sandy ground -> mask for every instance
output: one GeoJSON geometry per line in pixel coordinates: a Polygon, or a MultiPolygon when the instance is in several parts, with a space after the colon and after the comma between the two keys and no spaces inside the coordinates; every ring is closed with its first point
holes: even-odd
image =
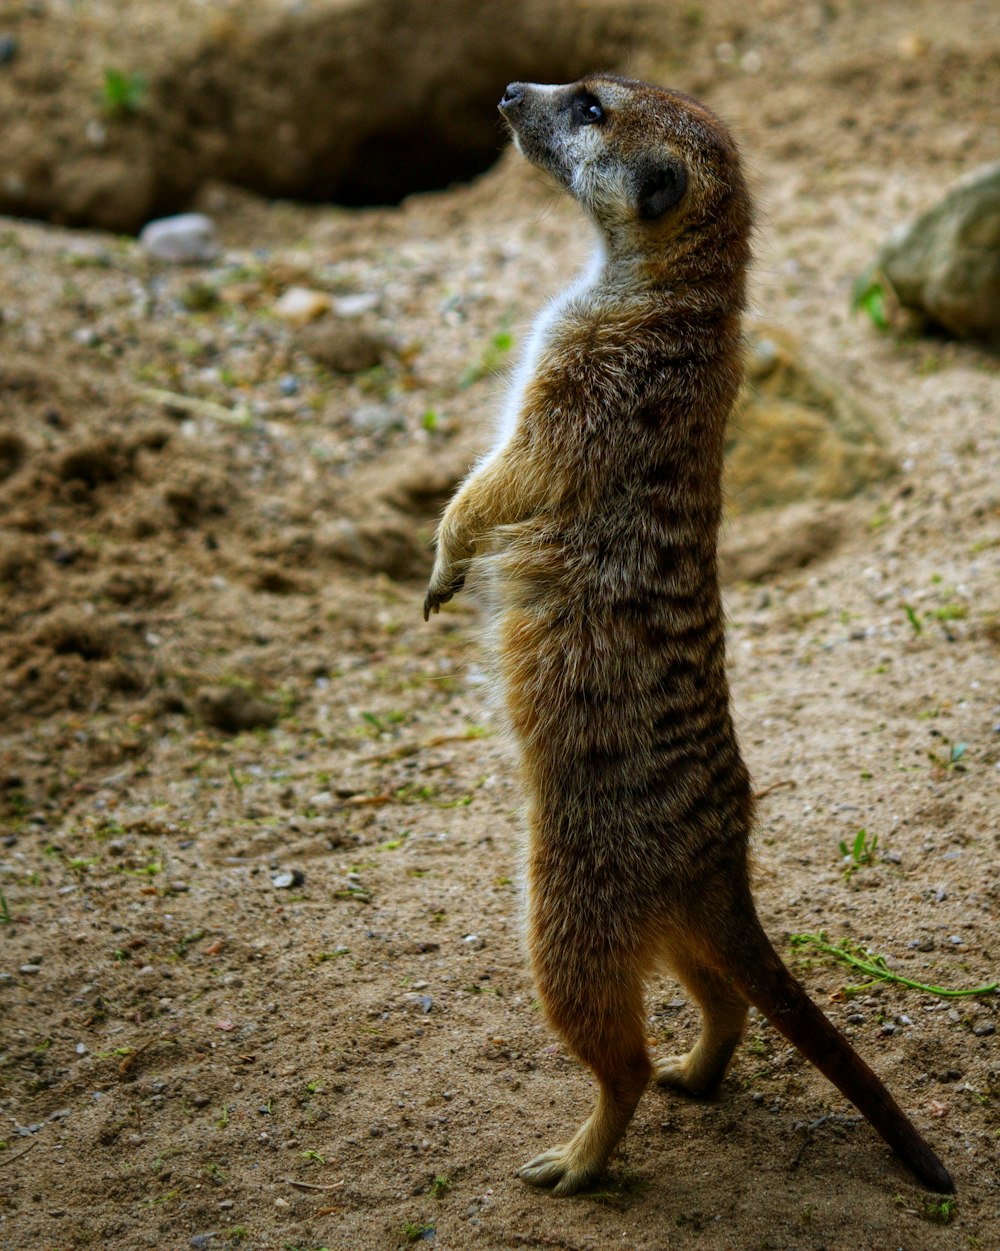
{"type": "MultiPolygon", "coordinates": [[[[475,599],[462,596],[428,626],[419,615],[433,518],[456,475],[486,440],[506,369],[540,300],[568,278],[589,245],[576,214],[509,154],[476,184],[370,211],[269,203],[229,187],[205,187],[198,203],[218,220],[224,251],[211,266],[158,267],[128,239],[6,218],[0,224],[0,891],[0,1248],[395,1248],[422,1240],[441,1248],[947,1249],[1000,1247],[998,996],[945,997],[865,978],[789,940],[804,931],[883,955],[889,971],[918,983],[972,989],[1000,977],[998,842],[1000,792],[1000,367],[987,351],[916,334],[884,335],[848,313],[849,286],[887,232],[1000,147],[1000,28],[991,4],[688,6],[690,57],[637,50],[633,69],[700,93],[736,126],[761,204],[754,309],[820,357],[877,418],[899,470],[851,499],[839,543],[806,566],[726,588],[737,724],[762,798],[757,898],[772,940],[941,1152],[959,1187],[953,1207],[920,1190],[851,1106],[757,1017],[717,1099],[702,1104],[650,1090],[602,1189],[564,1202],[524,1187],[514,1168],[576,1125],[592,1100],[590,1075],[563,1051],[539,1014],[519,941],[519,799],[486,703],[475,599]],[[295,285],[324,293],[339,312],[303,330],[282,319],[277,303],[295,285]],[[838,846],[862,831],[874,854],[850,871],[838,846]]],[[[696,1011],[667,980],[648,998],[651,1045],[676,1051],[696,1034],[696,1011]]],[[[35,27],[59,49],[66,15],[36,6],[35,27]]]]}

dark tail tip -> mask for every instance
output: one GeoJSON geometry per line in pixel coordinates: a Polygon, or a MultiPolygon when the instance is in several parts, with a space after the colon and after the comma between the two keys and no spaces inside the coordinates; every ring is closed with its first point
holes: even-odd
{"type": "Polygon", "coordinates": [[[933,1151],[922,1140],[920,1146],[905,1157],[906,1162],[915,1175],[926,1188],[941,1194],[953,1194],[957,1191],[952,1177],[933,1151]]]}

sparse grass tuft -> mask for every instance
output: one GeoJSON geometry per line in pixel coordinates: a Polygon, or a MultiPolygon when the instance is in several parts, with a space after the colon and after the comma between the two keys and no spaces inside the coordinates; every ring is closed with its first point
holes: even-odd
{"type": "Polygon", "coordinates": [[[789,940],[793,948],[802,949],[809,948],[867,974],[873,980],[861,985],[844,986],[844,993],[849,995],[862,992],[878,982],[886,982],[901,985],[943,998],[971,997],[995,992],[1000,986],[1000,982],[972,988],[951,989],[919,982],[895,973],[887,967],[885,956],[875,955],[845,939],[838,944],[831,944],[823,932],[817,934],[807,933],[791,934],[789,940]]]}
{"type": "Polygon", "coordinates": [[[890,323],[887,301],[887,281],[881,271],[874,267],[869,267],[856,280],[851,293],[850,308],[852,313],[863,312],[878,330],[887,330],[890,323]]]}
{"type": "Polygon", "coordinates": [[[401,1228],[400,1233],[405,1245],[410,1245],[424,1238],[429,1234],[433,1232],[433,1226],[411,1221],[406,1221],[401,1228]]]}
{"type": "Polygon", "coordinates": [[[435,1176],[430,1187],[430,1193],[435,1198],[442,1198],[450,1189],[452,1184],[450,1175],[446,1173],[440,1173],[435,1176]]]}
{"type": "Polygon", "coordinates": [[[145,75],[140,72],[125,73],[115,68],[105,69],[102,92],[102,102],[105,114],[110,118],[118,119],[134,115],[140,111],[148,89],[148,81],[145,75]]]}
{"type": "Polygon", "coordinates": [[[850,846],[843,839],[839,843],[839,848],[845,862],[844,875],[846,881],[862,867],[869,867],[875,864],[875,853],[878,842],[878,834],[869,836],[865,828],[860,828],[857,833],[853,842],[850,846]]]}

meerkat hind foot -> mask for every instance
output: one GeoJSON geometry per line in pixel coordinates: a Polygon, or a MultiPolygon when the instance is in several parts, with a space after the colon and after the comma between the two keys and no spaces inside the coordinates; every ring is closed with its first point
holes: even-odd
{"type": "Polygon", "coordinates": [[[517,1176],[526,1182],[537,1187],[551,1188],[553,1194],[562,1197],[573,1195],[598,1179],[604,1170],[604,1163],[579,1159],[579,1148],[571,1141],[556,1146],[540,1154],[517,1170],[517,1176]]]}
{"type": "Polygon", "coordinates": [[[692,1097],[706,1097],[714,1093],[721,1081],[725,1071],[707,1071],[697,1064],[697,1058],[693,1050],[685,1054],[665,1057],[653,1062],[653,1076],[657,1085],[669,1087],[692,1097]]]}

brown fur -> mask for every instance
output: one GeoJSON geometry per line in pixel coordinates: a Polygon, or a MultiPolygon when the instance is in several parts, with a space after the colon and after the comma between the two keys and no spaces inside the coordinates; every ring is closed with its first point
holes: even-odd
{"type": "Polygon", "coordinates": [[[598,1107],[573,1138],[523,1166],[521,1177],[569,1195],[599,1177],[650,1077],[691,1094],[709,1092],[720,1083],[744,1025],[749,1000],[849,1096],[928,1187],[949,1192],[952,1179],[882,1085],[786,970],[759,926],[750,890],[747,848],[755,816],[752,792],[730,716],[716,553],[725,424],[742,376],[741,328],[752,212],[735,145],[710,111],[680,94],[604,74],[563,88],[511,84],[501,105],[521,151],[571,192],[597,226],[602,245],[596,269],[542,315],[514,386],[499,443],[460,488],[441,521],[425,617],[460,588],[471,560],[482,556],[495,595],[498,672],[528,801],[528,944],[539,993],[551,1023],[598,1079],[598,1107]],[[704,1032],[688,1054],[651,1062],[644,1043],[643,984],[662,965],[674,971],[701,1006],[704,1032]]]}

